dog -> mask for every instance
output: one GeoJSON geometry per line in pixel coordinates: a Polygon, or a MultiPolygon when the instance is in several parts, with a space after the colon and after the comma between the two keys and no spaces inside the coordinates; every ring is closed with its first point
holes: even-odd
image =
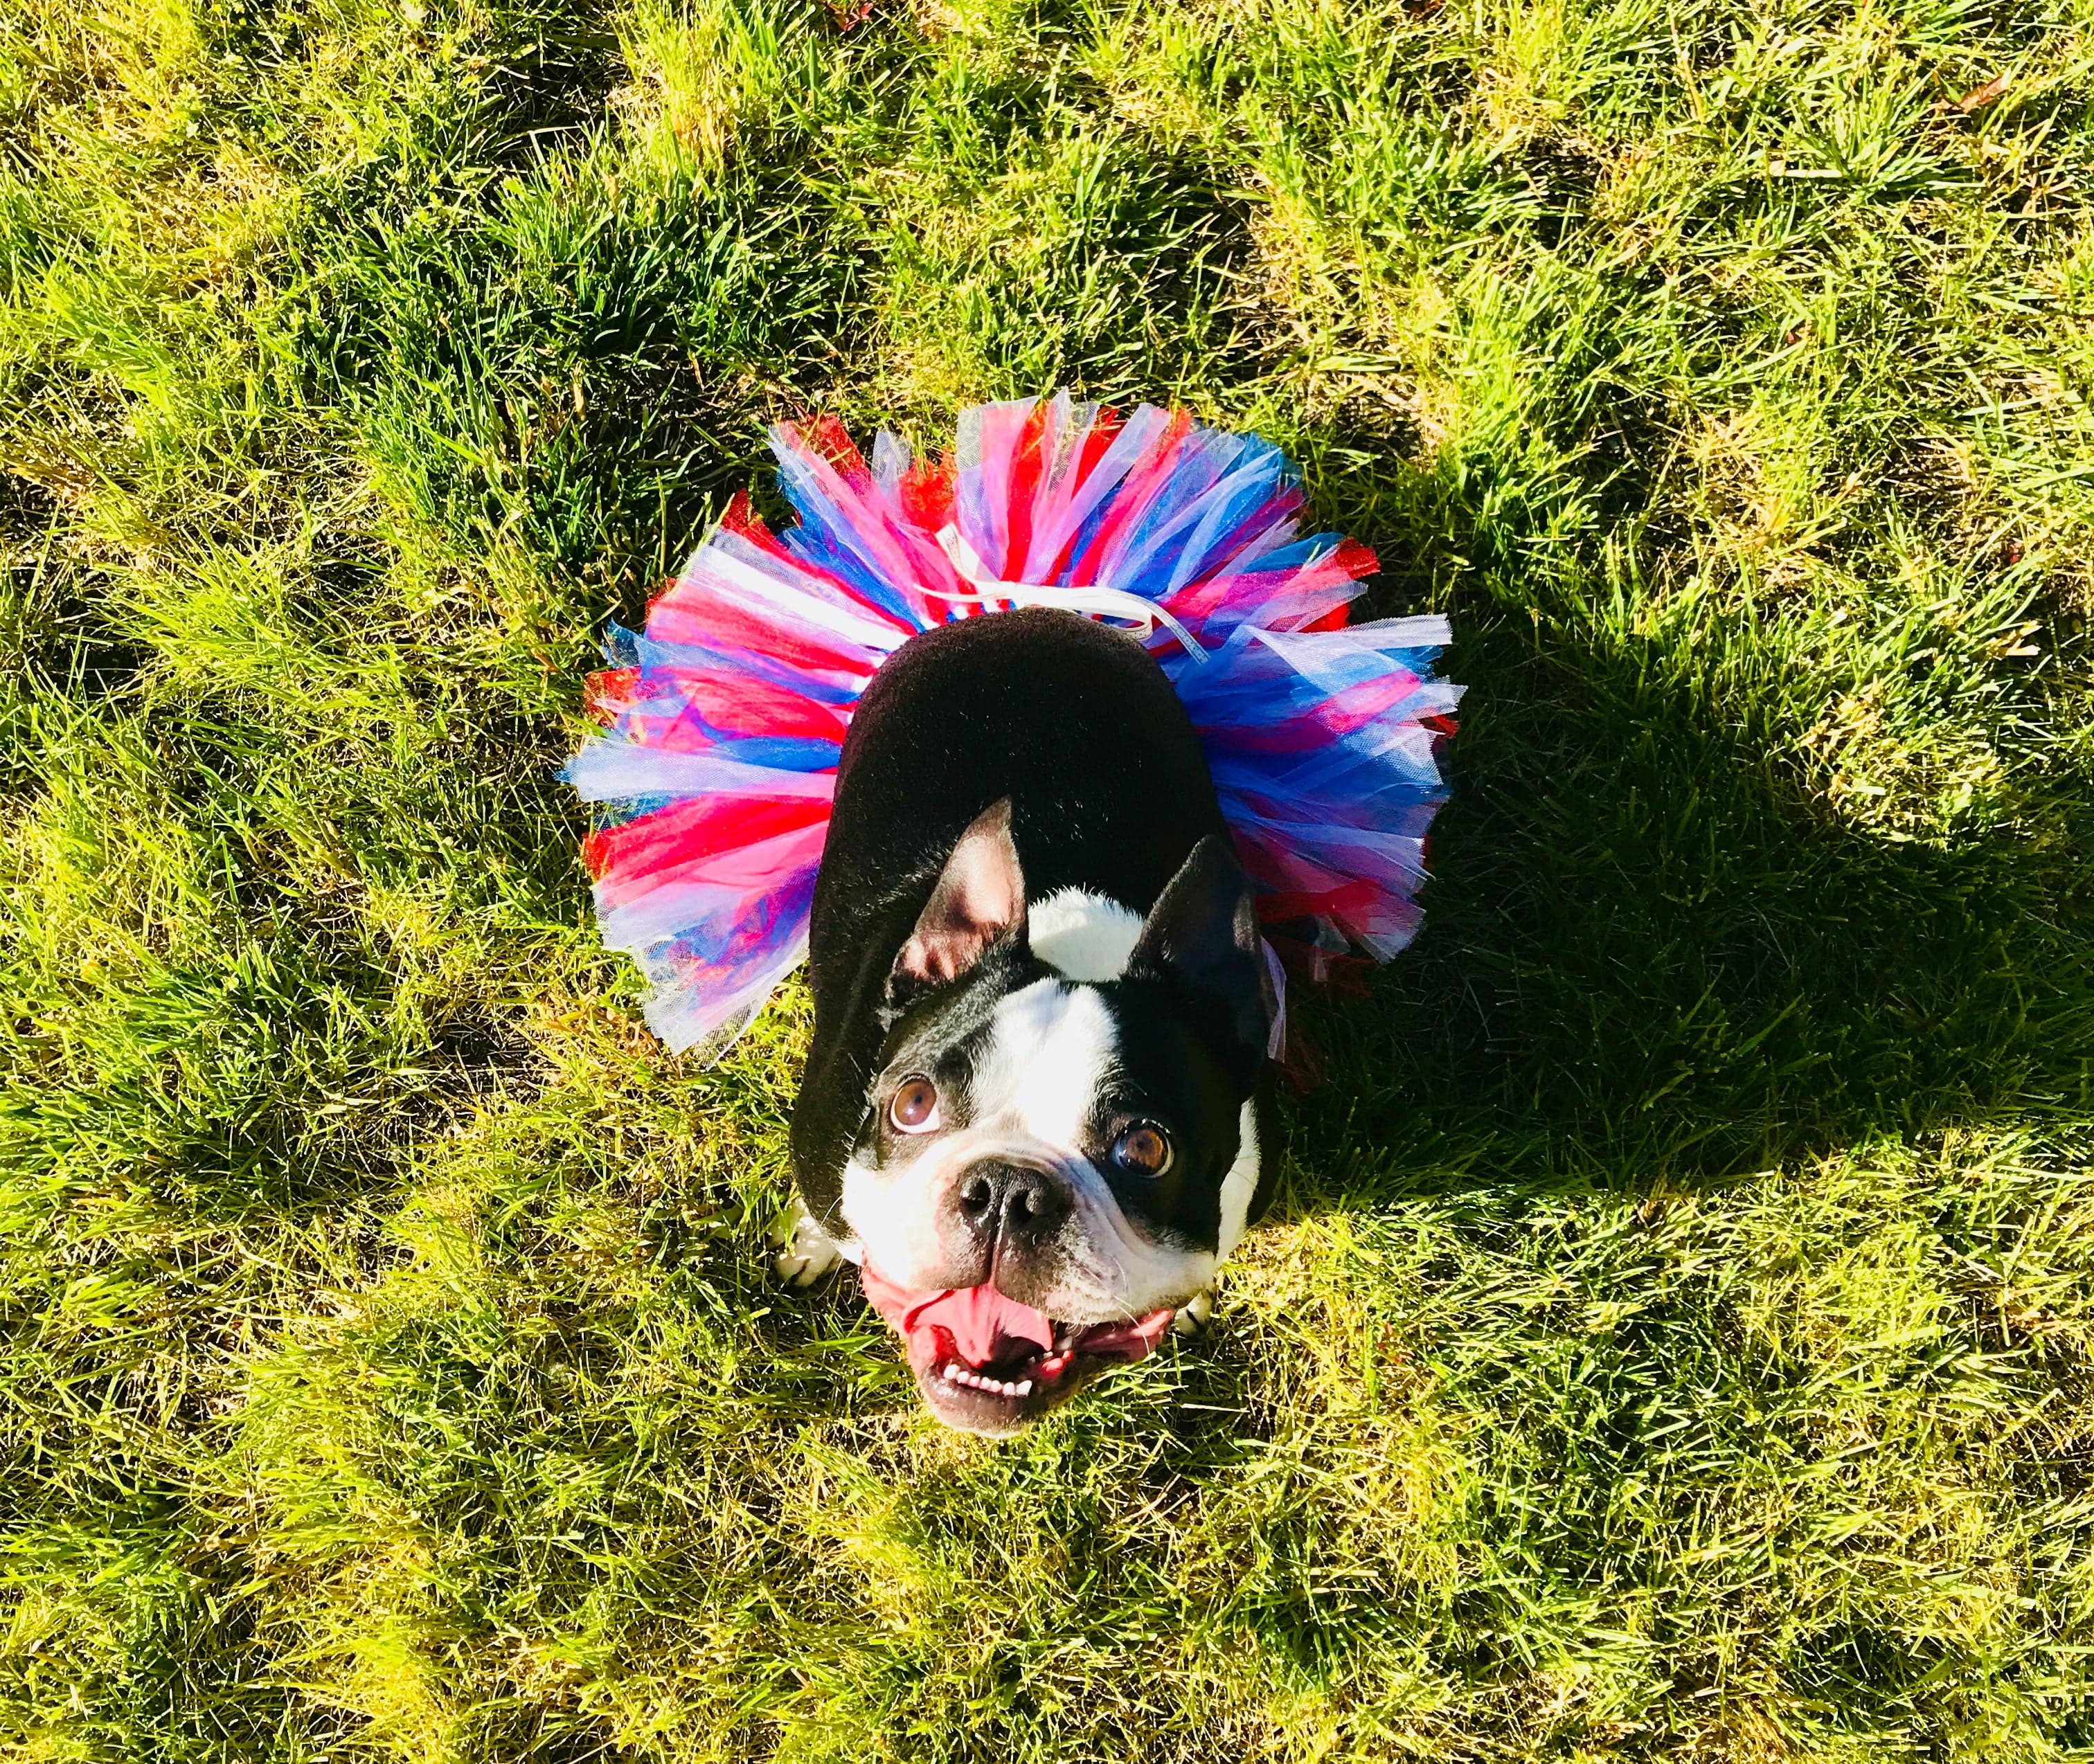
{"type": "Polygon", "coordinates": [[[958,620],[910,638],[873,676],[842,745],[832,822],[812,900],[809,969],[815,1025],[790,1131],[799,1216],[778,1265],[796,1283],[810,1284],[845,1259],[858,1264],[868,1300],[901,1332],[921,1396],[941,1422],[976,1434],[1008,1436],[1066,1399],[1105,1367],[1143,1357],[1172,1324],[1204,1322],[1216,1272],[1265,1205],[1271,1181],[1260,1129],[1277,995],[1264,958],[1252,886],[1235,853],[1194,727],[1165,673],[1135,635],[1056,608],[958,620]]]}

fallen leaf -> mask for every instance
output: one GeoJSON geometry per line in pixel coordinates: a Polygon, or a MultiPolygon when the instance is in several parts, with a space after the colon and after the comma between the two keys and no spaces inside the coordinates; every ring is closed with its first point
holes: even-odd
{"type": "Polygon", "coordinates": [[[1966,115],[1992,103],[2002,96],[2007,87],[2007,76],[2003,73],[1967,93],[1955,101],[1955,108],[1966,115]]]}

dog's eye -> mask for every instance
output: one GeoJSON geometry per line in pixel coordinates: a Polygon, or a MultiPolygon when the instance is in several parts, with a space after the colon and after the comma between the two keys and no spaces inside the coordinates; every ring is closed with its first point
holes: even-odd
{"type": "Polygon", "coordinates": [[[1114,1143],[1112,1155],[1116,1164],[1128,1172],[1149,1177],[1160,1175],[1168,1168],[1172,1153],[1170,1142],[1162,1129],[1150,1122],[1137,1122],[1123,1129],[1114,1143]]]}
{"type": "Polygon", "coordinates": [[[888,1112],[890,1123],[900,1133],[918,1134],[934,1130],[940,1124],[939,1097],[936,1086],[930,1078],[918,1074],[904,1079],[896,1088],[889,1100],[888,1112]]]}

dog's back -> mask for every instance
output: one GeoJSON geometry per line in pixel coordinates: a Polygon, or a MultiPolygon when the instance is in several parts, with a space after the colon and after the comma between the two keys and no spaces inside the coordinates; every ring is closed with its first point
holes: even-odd
{"type": "Polygon", "coordinates": [[[813,903],[809,973],[816,1011],[815,1039],[793,1125],[793,1155],[804,1183],[819,1190],[838,1167],[860,1114],[893,956],[929,899],[941,866],[960,834],[988,806],[1008,797],[1014,841],[1031,898],[1080,888],[1145,913],[1203,835],[1227,834],[1195,730],[1166,676],[1134,637],[1064,611],[1040,609],[956,622],[911,639],[885,662],[867,688],[842,751],[832,825],[813,903]]]}

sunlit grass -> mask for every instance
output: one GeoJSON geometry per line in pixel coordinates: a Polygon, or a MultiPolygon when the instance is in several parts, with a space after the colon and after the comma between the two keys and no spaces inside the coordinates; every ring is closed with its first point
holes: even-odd
{"type": "Polygon", "coordinates": [[[868,16],[769,0],[216,6],[32,1],[0,19],[0,778],[10,813],[0,963],[0,1744],[23,1758],[1578,1759],[2053,1761],[2092,1753],[2094,921],[2094,692],[2086,630],[2094,541],[2094,148],[2083,8],[1637,0],[883,4],[868,16]],[[663,1054],[589,925],[576,808],[556,782],[604,616],[630,620],[762,456],[764,423],[823,409],[939,444],[962,405],[1067,384],[1262,429],[1304,461],[1318,510],[1380,552],[1371,612],[1448,611],[1467,699],[1422,939],[1366,997],[1303,1003],[1326,1079],[1285,1111],[1282,1203],[1225,1279],[1218,1326],[1001,1445],[939,1430],[854,1289],[789,1295],[764,1277],[806,999],[794,988],[712,1069],[663,1054]]]}

